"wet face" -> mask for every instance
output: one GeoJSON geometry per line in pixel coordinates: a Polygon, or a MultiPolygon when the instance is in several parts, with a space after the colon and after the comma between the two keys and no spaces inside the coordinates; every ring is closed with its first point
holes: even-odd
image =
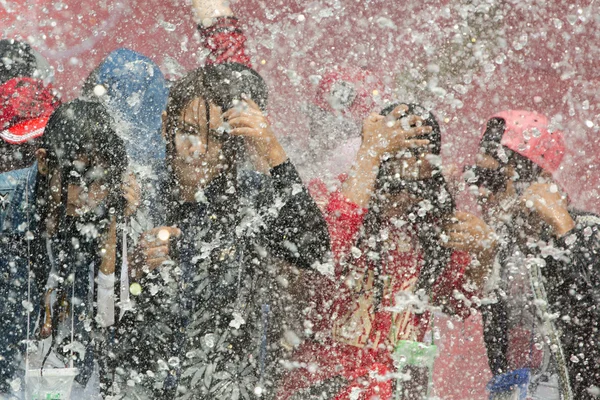
{"type": "MultiPolygon", "coordinates": [[[[420,181],[426,179],[431,178],[432,174],[433,168],[428,159],[429,154],[414,155],[407,151],[404,155],[399,156],[389,163],[389,171],[392,175],[394,180],[413,181],[420,181]]],[[[382,212],[384,216],[389,218],[396,217],[400,217],[405,214],[406,210],[423,199],[407,191],[400,191],[400,192],[385,195],[382,212]]]]}
{"type": "Polygon", "coordinates": [[[210,124],[206,123],[206,104],[203,98],[196,98],[187,105],[175,123],[175,149],[176,153],[173,162],[174,171],[178,182],[182,189],[188,188],[194,191],[207,185],[227,167],[222,151],[223,143],[216,131],[218,127],[222,125],[221,108],[210,103],[210,124]]]}
{"type": "MultiPolygon", "coordinates": [[[[108,181],[108,169],[100,162],[93,162],[87,157],[81,157],[73,162],[74,167],[69,176],[65,177],[68,181],[66,214],[69,216],[81,216],[99,208],[107,198],[110,192],[108,181]]],[[[51,199],[56,207],[61,202],[61,189],[60,174],[52,172],[50,176],[50,187],[51,199]]]]}

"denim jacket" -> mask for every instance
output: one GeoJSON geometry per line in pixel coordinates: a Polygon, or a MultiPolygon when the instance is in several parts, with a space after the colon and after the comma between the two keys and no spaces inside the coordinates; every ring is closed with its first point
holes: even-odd
{"type": "MultiPolygon", "coordinates": [[[[28,306],[27,295],[28,248],[26,235],[33,227],[27,224],[33,220],[34,193],[37,171],[37,163],[28,168],[8,172],[0,174],[0,295],[3,301],[0,302],[0,319],[2,323],[0,330],[0,394],[10,392],[9,382],[16,377],[16,373],[20,360],[19,354],[23,354],[25,340],[27,333],[27,308],[37,308],[38,301],[35,285],[31,285],[31,297],[28,306]]],[[[32,316],[36,315],[34,309],[32,316]]]]}
{"type": "Polygon", "coordinates": [[[4,237],[5,234],[23,234],[27,231],[26,227],[27,219],[32,216],[28,214],[34,201],[27,201],[33,199],[37,173],[37,162],[30,167],[18,170],[11,171],[0,174],[0,231],[4,237]]]}

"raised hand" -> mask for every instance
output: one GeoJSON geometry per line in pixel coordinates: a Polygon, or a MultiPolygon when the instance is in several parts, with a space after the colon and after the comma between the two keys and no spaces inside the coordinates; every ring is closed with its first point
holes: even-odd
{"type": "Polygon", "coordinates": [[[525,215],[531,218],[539,218],[550,226],[553,230],[556,236],[561,237],[575,227],[575,223],[571,217],[568,210],[566,197],[558,188],[556,184],[552,183],[541,183],[537,182],[530,185],[524,192],[520,199],[520,205],[525,215]]]}
{"type": "Polygon", "coordinates": [[[175,227],[162,226],[155,228],[143,233],[138,244],[135,249],[131,258],[130,267],[130,275],[136,279],[141,278],[145,274],[161,266],[163,262],[170,260],[169,254],[170,252],[170,239],[181,236],[181,231],[175,227]]]}
{"type": "Polygon", "coordinates": [[[272,168],[283,163],[287,160],[287,156],[283,148],[279,143],[275,136],[267,119],[257,104],[252,99],[244,99],[239,107],[233,108],[223,114],[224,120],[228,122],[232,129],[229,133],[230,135],[244,137],[251,151],[263,159],[272,168]]]}
{"type": "Polygon", "coordinates": [[[442,246],[450,249],[467,252],[476,259],[479,263],[472,263],[471,268],[466,271],[468,277],[478,285],[482,284],[490,269],[497,252],[498,244],[496,235],[492,228],[487,225],[482,219],[470,213],[457,211],[450,220],[444,227],[444,232],[448,239],[442,246]]]}
{"type": "Polygon", "coordinates": [[[414,139],[414,138],[431,132],[433,128],[423,125],[423,119],[416,115],[406,115],[407,106],[402,104],[397,107],[386,117],[376,113],[372,113],[364,120],[362,134],[363,139],[362,148],[368,151],[375,156],[380,157],[387,153],[392,153],[403,149],[426,146],[430,142],[425,139],[414,139]]]}

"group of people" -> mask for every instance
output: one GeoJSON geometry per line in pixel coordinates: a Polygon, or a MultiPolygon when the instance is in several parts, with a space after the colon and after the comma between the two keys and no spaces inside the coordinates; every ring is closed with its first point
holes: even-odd
{"type": "Polygon", "coordinates": [[[436,348],[429,335],[433,312],[444,312],[462,318],[481,312],[490,368],[495,378],[487,385],[491,398],[586,399],[600,398],[600,217],[569,208],[568,197],[552,177],[566,152],[562,132],[550,130],[546,116],[530,111],[500,111],[483,126],[475,163],[464,171],[465,184],[477,198],[480,214],[458,211],[440,159],[442,132],[433,112],[415,104],[389,101],[379,110],[366,71],[351,76],[336,72],[322,79],[310,136],[330,139],[333,149],[310,148],[316,167],[322,169],[349,137],[357,136],[352,167],[335,179],[315,179],[305,185],[266,116],[268,89],[244,50],[245,37],[227,2],[195,0],[193,6],[202,40],[209,53],[206,64],[169,83],[154,61],[129,49],[116,49],[89,75],[77,99],[62,103],[48,82],[47,64],[28,44],[10,39],[0,40],[0,267],[1,273],[0,398],[21,398],[30,371],[76,366],[76,386],[83,388],[97,382],[96,398],[219,399],[422,399],[431,394],[431,370],[436,348]],[[340,124],[342,114],[356,122],[340,124]]]}

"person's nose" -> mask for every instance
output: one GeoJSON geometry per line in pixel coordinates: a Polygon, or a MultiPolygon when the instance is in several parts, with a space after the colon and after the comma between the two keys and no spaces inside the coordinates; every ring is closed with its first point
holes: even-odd
{"type": "Polygon", "coordinates": [[[206,143],[203,142],[199,137],[194,135],[190,135],[187,140],[189,144],[188,151],[191,156],[196,156],[205,154],[207,152],[207,148],[206,143]]]}

